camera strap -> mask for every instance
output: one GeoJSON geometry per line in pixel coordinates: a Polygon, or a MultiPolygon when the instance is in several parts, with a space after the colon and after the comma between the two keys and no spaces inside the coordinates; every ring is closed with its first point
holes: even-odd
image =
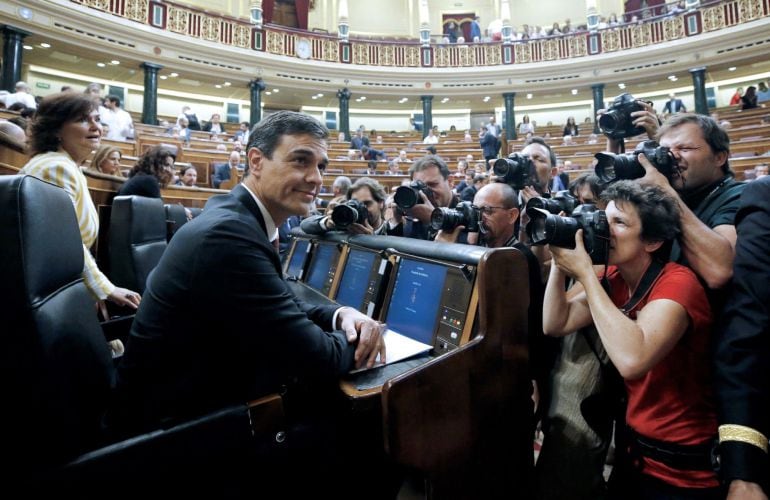
{"type": "Polygon", "coordinates": [[[651,289],[653,284],[657,281],[663,270],[665,263],[653,258],[651,262],[636,288],[633,294],[626,303],[620,309],[626,316],[647,296],[651,289]]]}

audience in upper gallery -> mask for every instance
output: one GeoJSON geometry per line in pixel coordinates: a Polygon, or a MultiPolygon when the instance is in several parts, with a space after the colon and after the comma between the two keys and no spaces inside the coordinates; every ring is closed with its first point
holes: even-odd
{"type": "Polygon", "coordinates": [[[101,145],[96,151],[90,164],[90,168],[101,173],[121,177],[123,177],[120,161],[122,156],[122,153],[118,147],[109,145],[101,145]]]}
{"type": "Polygon", "coordinates": [[[138,160],[129,173],[129,177],[118,192],[119,196],[135,195],[153,198],[161,198],[161,189],[166,187],[172,180],[175,173],[174,166],[176,158],[175,153],[163,146],[154,146],[146,151],[138,160]]]}
{"type": "MultiPolygon", "coordinates": [[[[137,309],[142,297],[133,291],[113,285],[99,269],[89,249],[97,240],[99,225],[98,215],[88,190],[86,178],[79,168],[91,154],[93,149],[99,145],[101,133],[97,103],[84,94],[65,92],[47,96],[41,103],[30,129],[30,148],[33,158],[21,169],[20,174],[29,174],[56,185],[65,190],[73,202],[83,243],[84,257],[83,279],[86,287],[97,300],[107,299],[121,306],[137,309]]],[[[114,352],[119,353],[121,348],[113,344],[114,352]]]]}
{"type": "Polygon", "coordinates": [[[388,234],[388,225],[383,217],[387,195],[385,190],[379,182],[368,177],[364,177],[357,180],[349,189],[343,203],[354,199],[365,206],[367,214],[363,223],[355,222],[339,228],[334,221],[334,217],[327,211],[327,215],[319,215],[311,216],[303,220],[300,225],[302,231],[308,234],[320,235],[330,231],[340,230],[353,234],[383,235],[388,234]]]}
{"type": "Polygon", "coordinates": [[[737,105],[741,104],[741,100],[743,93],[743,89],[742,87],[738,87],[735,92],[731,97],[729,104],[730,106],[737,105]]]}
{"type": "Polygon", "coordinates": [[[566,124],[563,129],[562,136],[575,136],[579,135],[579,129],[575,121],[574,117],[570,116],[567,120],[566,124]]]}
{"type": "Polygon", "coordinates": [[[741,98],[740,109],[743,110],[753,109],[758,107],[756,91],[756,87],[750,85],[746,90],[745,94],[741,98]]]}
{"type": "Polygon", "coordinates": [[[191,165],[183,167],[179,173],[179,179],[175,183],[175,185],[183,186],[188,187],[195,187],[197,182],[197,171],[195,167],[191,165]]]}
{"type": "Polygon", "coordinates": [[[524,135],[530,133],[535,134],[535,129],[534,124],[530,123],[529,115],[524,115],[521,122],[519,126],[519,134],[524,135]]]}
{"type": "Polygon", "coordinates": [[[227,163],[214,163],[214,172],[212,180],[213,187],[218,189],[223,182],[231,179],[231,169],[235,168],[242,171],[245,170],[245,165],[241,163],[241,156],[238,151],[231,152],[227,163]]]}
{"type": "Polygon", "coordinates": [[[761,103],[765,102],[770,101],[770,88],[765,81],[760,81],[757,85],[757,102],[761,104],[761,103]]]}
{"type": "Polygon", "coordinates": [[[216,135],[224,133],[224,130],[220,122],[220,115],[216,113],[211,115],[210,121],[205,122],[202,128],[202,131],[209,132],[213,135],[216,135]]]}

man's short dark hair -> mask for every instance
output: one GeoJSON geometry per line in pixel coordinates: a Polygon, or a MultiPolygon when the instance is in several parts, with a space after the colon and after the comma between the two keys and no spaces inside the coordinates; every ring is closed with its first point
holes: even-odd
{"type": "Polygon", "coordinates": [[[64,92],[47,96],[40,104],[30,128],[30,137],[29,142],[32,155],[44,153],[58,150],[60,143],[59,136],[64,125],[69,122],[86,120],[92,111],[96,109],[97,105],[94,100],[83,94],[64,92]]]}
{"type": "Polygon", "coordinates": [[[115,104],[119,107],[121,106],[121,102],[120,98],[114,95],[109,95],[104,99],[107,101],[109,101],[115,104]]]}
{"type": "Polygon", "coordinates": [[[666,194],[663,190],[656,186],[642,187],[637,181],[623,180],[610,185],[602,194],[602,199],[608,203],[613,200],[617,203],[629,203],[635,207],[641,221],[641,239],[646,242],[671,242],[681,233],[680,213],[676,201],[666,194]]]}
{"type": "Polygon", "coordinates": [[[329,136],[329,130],[316,119],[308,115],[290,111],[280,111],[271,114],[262,119],[252,130],[249,136],[248,149],[255,148],[259,149],[266,158],[271,159],[273,153],[283,135],[310,135],[320,140],[327,140],[329,136]]]}
{"type": "Polygon", "coordinates": [[[550,163],[552,168],[557,166],[557,159],[556,155],[550,146],[543,137],[533,136],[526,140],[524,144],[524,148],[531,144],[538,144],[546,148],[549,154],[550,163]]]}
{"type": "Polygon", "coordinates": [[[577,198],[580,188],[585,185],[588,184],[595,200],[598,201],[602,192],[602,185],[600,179],[594,174],[587,173],[581,175],[571,182],[568,189],[570,193],[577,198]]]}
{"type": "Polygon", "coordinates": [[[431,167],[437,167],[445,180],[449,178],[450,170],[442,158],[436,155],[426,155],[416,161],[410,166],[409,171],[410,178],[414,179],[414,173],[419,172],[431,167]]]}
{"type": "Polygon", "coordinates": [[[373,179],[368,177],[359,178],[348,190],[346,196],[349,201],[355,192],[363,188],[368,188],[372,197],[376,202],[380,203],[385,201],[387,197],[385,190],[380,183],[373,179]]]}
{"type": "Polygon", "coordinates": [[[192,169],[196,171],[196,175],[197,173],[197,169],[192,165],[187,165],[189,166],[184,166],[180,171],[180,176],[184,176],[188,170],[192,169]]]}
{"type": "Polygon", "coordinates": [[[434,145],[430,145],[425,148],[431,155],[435,155],[437,154],[437,150],[434,145]]]}
{"type": "Polygon", "coordinates": [[[659,142],[662,136],[674,129],[686,124],[695,124],[700,128],[703,138],[709,145],[714,154],[725,152],[727,153],[727,158],[721,168],[725,174],[730,172],[729,164],[730,146],[730,141],[729,136],[723,127],[720,126],[714,119],[709,116],[692,113],[679,113],[672,116],[666,120],[656,133],[655,140],[659,142]]]}

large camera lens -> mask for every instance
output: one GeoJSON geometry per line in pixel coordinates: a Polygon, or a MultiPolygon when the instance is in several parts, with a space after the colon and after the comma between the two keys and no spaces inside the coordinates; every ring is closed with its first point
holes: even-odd
{"type": "Polygon", "coordinates": [[[493,165],[493,171],[498,180],[510,185],[513,189],[520,190],[530,183],[529,176],[534,167],[529,157],[518,153],[512,153],[509,157],[496,160],[493,165]]]}
{"type": "Polygon", "coordinates": [[[532,215],[530,215],[531,219],[526,229],[533,245],[543,245],[548,244],[564,248],[575,248],[575,235],[580,226],[579,222],[575,219],[571,217],[563,217],[549,213],[541,209],[534,209],[532,215]]]}
{"type": "Polygon", "coordinates": [[[408,209],[422,203],[422,199],[419,193],[421,191],[425,192],[430,197],[427,187],[422,181],[416,180],[411,182],[411,184],[407,186],[398,186],[394,195],[394,201],[399,208],[404,209],[408,209]]]}
{"type": "Polygon", "coordinates": [[[431,220],[430,224],[432,229],[437,230],[451,231],[463,223],[463,214],[457,210],[448,208],[441,207],[434,209],[431,215],[431,220]]]}
{"type": "Polygon", "coordinates": [[[615,111],[610,111],[606,113],[601,115],[599,119],[599,125],[605,133],[612,133],[623,128],[623,117],[615,111]]]}
{"type": "Polygon", "coordinates": [[[537,209],[541,209],[553,214],[559,214],[560,212],[571,213],[577,205],[577,200],[566,191],[560,191],[551,198],[546,198],[536,197],[529,200],[526,205],[526,213],[529,215],[532,210],[537,209]]]}
{"type": "Polygon", "coordinates": [[[641,164],[638,162],[636,153],[618,154],[603,152],[594,154],[597,161],[595,168],[595,173],[600,180],[604,183],[625,179],[636,179],[645,176],[645,171],[641,164]]]}
{"type": "Polygon", "coordinates": [[[352,199],[343,204],[337,205],[332,211],[331,218],[336,228],[344,228],[354,223],[363,224],[366,218],[367,211],[365,206],[357,200],[352,199]]]}

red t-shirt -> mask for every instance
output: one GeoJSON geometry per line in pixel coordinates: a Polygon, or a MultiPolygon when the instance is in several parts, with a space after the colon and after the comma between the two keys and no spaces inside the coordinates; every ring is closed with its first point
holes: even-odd
{"type": "Polygon", "coordinates": [[[730,102],[729,105],[736,105],[741,103],[741,94],[740,94],[736,92],[732,97],[730,102]]]}
{"type": "MultiPolygon", "coordinates": [[[[668,263],[648,294],[627,316],[636,320],[636,313],[651,301],[662,299],[672,300],[683,306],[688,315],[690,323],[688,329],[670,353],[640,379],[624,381],[628,392],[627,424],[641,435],[662,441],[685,445],[701,444],[715,437],[718,428],[710,371],[710,352],[709,348],[712,320],[711,310],[703,287],[689,268],[675,263],[668,263]]],[[[682,471],[645,458],[643,472],[675,486],[693,488],[714,487],[719,485],[716,475],[713,471],[682,471]]],[[[613,265],[608,270],[612,301],[620,308],[629,300],[628,288],[613,265]]]]}

